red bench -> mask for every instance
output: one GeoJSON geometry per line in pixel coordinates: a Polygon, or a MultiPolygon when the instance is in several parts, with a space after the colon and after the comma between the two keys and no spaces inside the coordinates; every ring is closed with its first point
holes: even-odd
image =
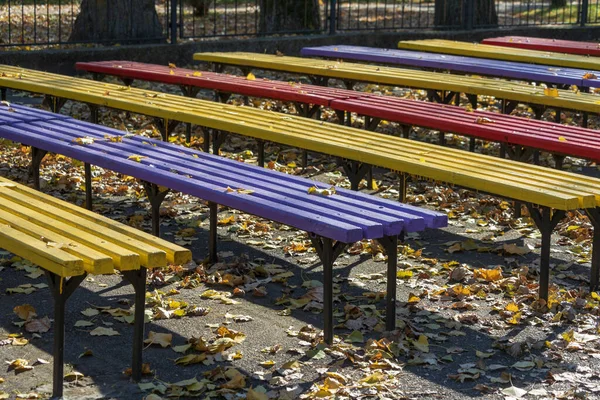
{"type": "Polygon", "coordinates": [[[581,55],[600,56],[600,43],[592,42],[581,42],[577,41],[540,38],[516,36],[505,36],[503,37],[489,38],[482,41],[483,44],[526,49],[532,50],[547,51],[581,55]]]}
{"type": "Polygon", "coordinates": [[[440,142],[444,142],[444,131],[471,137],[470,149],[474,150],[475,138],[502,143],[510,158],[525,161],[532,155],[534,149],[550,152],[555,155],[556,166],[560,166],[565,155],[600,161],[600,133],[594,130],[482,111],[472,112],[460,107],[437,103],[407,100],[392,96],[384,96],[350,90],[261,79],[250,80],[245,77],[157,65],[122,61],[106,61],[102,62],[76,63],[77,69],[94,73],[98,79],[103,75],[114,75],[119,77],[128,85],[135,79],[140,79],[175,84],[183,87],[184,94],[195,96],[201,88],[214,90],[221,94],[222,101],[231,93],[295,102],[303,115],[310,116],[315,115],[320,106],[335,109],[341,123],[349,123],[348,112],[365,116],[365,128],[375,130],[381,120],[393,121],[405,125],[403,136],[408,137],[410,126],[417,126],[440,131],[440,142]]]}

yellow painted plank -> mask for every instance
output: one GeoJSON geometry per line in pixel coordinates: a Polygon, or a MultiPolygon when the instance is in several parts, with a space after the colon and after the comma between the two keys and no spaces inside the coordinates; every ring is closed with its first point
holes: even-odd
{"type": "Polygon", "coordinates": [[[114,265],[110,257],[91,248],[43,227],[26,220],[1,209],[0,212],[0,224],[8,225],[12,228],[36,239],[46,241],[60,245],[61,250],[83,260],[83,266],[86,272],[92,274],[109,274],[114,272],[114,265]]]}
{"type": "MultiPolygon", "coordinates": [[[[45,194],[23,185],[17,185],[15,190],[29,196],[35,197],[44,202],[55,206],[59,206],[64,210],[72,214],[104,227],[132,238],[153,247],[166,253],[168,262],[177,265],[182,265],[192,260],[192,253],[187,249],[132,227],[112,220],[108,218],[78,206],[70,204],[45,194]]],[[[5,181],[9,181],[0,177],[0,182],[5,181]]],[[[150,265],[148,268],[156,267],[156,265],[150,265]]]]}
{"type": "Polygon", "coordinates": [[[71,225],[57,219],[53,218],[51,214],[47,214],[35,211],[19,202],[16,202],[11,199],[10,193],[4,190],[0,186],[0,209],[26,220],[34,224],[43,226],[50,230],[58,233],[72,240],[85,245],[112,258],[115,268],[121,270],[132,270],[139,269],[140,265],[140,259],[139,255],[93,234],[80,229],[76,226],[71,225]]]}
{"type": "Polygon", "coordinates": [[[67,277],[81,275],[84,273],[83,261],[76,257],[59,249],[47,246],[45,242],[33,238],[4,224],[0,224],[0,247],[34,263],[42,268],[62,277],[67,277]]]}
{"type": "Polygon", "coordinates": [[[405,49],[468,56],[501,60],[522,62],[584,69],[590,69],[596,71],[600,71],[600,60],[595,57],[534,50],[521,49],[481,44],[438,39],[430,39],[428,40],[400,41],[397,47],[405,49]]]}
{"type": "Polygon", "coordinates": [[[139,255],[140,263],[143,266],[161,267],[166,266],[166,253],[147,244],[125,235],[117,232],[88,220],[74,215],[67,210],[63,209],[63,204],[56,206],[15,191],[3,191],[0,186],[0,196],[34,210],[72,227],[81,234],[82,232],[86,232],[108,243],[112,243],[139,255]]]}
{"type": "Polygon", "coordinates": [[[308,59],[296,57],[280,57],[272,55],[239,52],[229,53],[195,53],[194,60],[223,63],[228,65],[247,66],[262,69],[275,70],[343,79],[405,87],[411,87],[425,89],[459,91],[464,93],[501,98],[513,101],[599,113],[600,109],[600,101],[597,95],[586,93],[578,93],[568,90],[559,90],[559,97],[545,96],[543,88],[513,81],[507,81],[484,77],[456,75],[391,67],[324,60],[308,59]]]}

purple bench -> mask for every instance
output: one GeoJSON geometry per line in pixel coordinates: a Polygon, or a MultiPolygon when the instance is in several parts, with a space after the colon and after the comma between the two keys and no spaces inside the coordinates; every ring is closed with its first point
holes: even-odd
{"type": "Polygon", "coordinates": [[[208,201],[210,210],[210,228],[209,251],[211,261],[216,261],[217,227],[217,204],[223,205],[308,232],[324,266],[324,333],[326,342],[333,343],[333,263],[347,245],[365,239],[378,240],[388,254],[387,314],[386,325],[389,330],[395,329],[395,315],[397,254],[398,236],[404,233],[447,226],[447,219],[445,214],[395,202],[349,190],[337,189],[335,194],[327,196],[308,194],[310,187],[325,189],[328,185],[227,159],[172,144],[143,137],[127,135],[123,132],[59,115],[12,105],[14,111],[10,112],[0,105],[0,137],[32,146],[39,153],[34,159],[34,170],[39,168],[39,162],[47,152],[54,152],[143,180],[152,207],[153,231],[158,234],[160,205],[168,191],[159,191],[159,186],[192,195],[208,201]],[[78,144],[76,140],[84,137],[89,144],[78,144]],[[120,141],[110,141],[105,137],[121,137],[120,141]],[[140,155],[139,162],[129,158],[133,155],[140,155]]]}
{"type": "MultiPolygon", "coordinates": [[[[417,51],[341,45],[333,46],[306,47],[301,50],[302,56],[355,60],[367,62],[417,67],[424,69],[447,70],[453,73],[460,73],[493,76],[518,80],[568,86],[575,85],[581,88],[600,87],[600,80],[583,78],[591,71],[579,69],[522,63],[462,56],[440,54],[417,51]]],[[[600,72],[596,72],[595,76],[600,76],[600,72]]]]}

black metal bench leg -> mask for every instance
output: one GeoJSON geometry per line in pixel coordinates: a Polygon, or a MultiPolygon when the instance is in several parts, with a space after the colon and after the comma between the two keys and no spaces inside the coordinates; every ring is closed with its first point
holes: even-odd
{"type": "Polygon", "coordinates": [[[210,130],[207,128],[202,128],[203,138],[203,150],[205,153],[209,153],[210,149],[210,130]]]}
{"type": "Polygon", "coordinates": [[[588,118],[589,114],[586,112],[585,111],[582,115],[582,126],[583,128],[587,128],[588,126],[588,118]]]}
{"type": "Polygon", "coordinates": [[[590,292],[598,290],[600,286],[600,210],[597,208],[593,208],[585,210],[594,228],[592,247],[592,256],[590,278],[590,292]]]}
{"type": "Polygon", "coordinates": [[[542,236],[540,253],[540,269],[539,298],[548,301],[550,267],[550,258],[551,236],[553,229],[565,215],[565,211],[561,210],[555,210],[553,213],[551,208],[545,207],[536,208],[530,203],[526,203],[531,216],[540,231],[542,236]]]}
{"type": "Polygon", "coordinates": [[[161,191],[158,185],[146,181],[142,181],[144,187],[149,200],[151,205],[152,225],[152,234],[156,236],[160,236],[160,207],[166,196],[169,192],[168,189],[161,191]]]}
{"type": "Polygon", "coordinates": [[[73,292],[88,275],[84,274],[67,279],[48,271],[45,271],[49,283],[49,287],[54,300],[54,336],[53,359],[53,398],[62,398],[63,394],[64,360],[65,318],[65,306],[66,302],[73,292]]]}
{"type": "Polygon", "coordinates": [[[347,246],[347,244],[340,242],[334,242],[332,239],[319,236],[311,236],[311,240],[323,265],[324,276],[323,279],[323,305],[324,327],[323,333],[324,335],[324,342],[329,345],[333,344],[333,328],[334,324],[333,315],[333,265],[335,261],[347,246]]]}
{"type": "Polygon", "coordinates": [[[470,137],[469,140],[469,150],[470,152],[474,152],[475,150],[476,141],[475,137],[470,137]]]}
{"type": "Polygon", "coordinates": [[[406,173],[399,173],[399,201],[402,203],[406,203],[407,192],[408,176],[406,173]]]}
{"type": "Polygon", "coordinates": [[[130,283],[134,287],[135,293],[135,303],[134,326],[132,358],[132,379],[137,382],[141,379],[142,375],[143,352],[144,331],[145,309],[145,301],[146,283],[147,269],[141,266],[139,270],[123,271],[123,275],[130,283]]]}
{"type": "Polygon", "coordinates": [[[86,197],[85,201],[85,205],[86,209],[91,210],[92,210],[93,207],[92,202],[92,182],[91,165],[88,163],[84,163],[85,188],[86,197]]]}
{"type": "Polygon", "coordinates": [[[40,166],[41,162],[47,153],[47,151],[40,149],[36,147],[31,147],[32,160],[31,171],[30,175],[32,175],[33,179],[34,187],[36,190],[40,190],[40,166]]]}
{"type": "Polygon", "coordinates": [[[358,190],[360,181],[363,179],[368,172],[371,166],[367,164],[346,160],[342,165],[347,176],[350,181],[351,186],[351,190],[358,190]]]}
{"type": "Polygon", "coordinates": [[[0,98],[2,101],[6,101],[7,97],[7,88],[0,88],[0,98]]]}
{"type": "Polygon", "coordinates": [[[257,162],[258,166],[263,167],[264,167],[265,159],[265,151],[264,153],[265,147],[265,142],[262,140],[258,139],[257,141],[258,151],[257,158],[257,162]]]}
{"type": "Polygon", "coordinates": [[[212,265],[218,261],[217,252],[217,241],[218,209],[218,204],[212,202],[208,202],[209,210],[209,261],[212,265]]]}
{"type": "Polygon", "coordinates": [[[387,281],[386,312],[386,330],[391,331],[395,329],[396,307],[397,288],[396,281],[398,251],[397,253],[398,237],[396,236],[387,236],[377,240],[384,248],[388,258],[387,281]]]}

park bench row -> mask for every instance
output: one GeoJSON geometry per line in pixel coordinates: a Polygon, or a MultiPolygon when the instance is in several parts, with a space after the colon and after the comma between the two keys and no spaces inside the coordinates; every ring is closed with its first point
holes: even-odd
{"type": "MultiPolygon", "coordinates": [[[[456,106],[408,100],[393,96],[384,96],[350,90],[305,84],[297,84],[263,79],[249,80],[243,77],[204,71],[200,72],[188,69],[124,61],[103,61],[97,62],[76,63],[77,69],[93,73],[96,79],[100,79],[105,75],[115,75],[130,85],[135,79],[180,85],[185,95],[194,97],[201,88],[215,91],[221,101],[226,100],[231,93],[296,103],[301,116],[316,116],[321,106],[336,110],[339,122],[343,124],[351,121],[350,112],[366,117],[365,128],[374,131],[382,120],[403,124],[403,137],[409,137],[409,127],[416,126],[440,131],[440,141],[443,145],[446,132],[468,136],[472,139],[470,145],[472,151],[475,145],[474,138],[501,143],[511,159],[525,161],[534,154],[534,149],[547,151],[553,154],[557,168],[561,166],[564,156],[568,155],[600,162],[600,132],[593,130],[476,110],[472,111],[456,106]]],[[[204,147],[208,152],[209,138],[205,136],[204,147]]]]}
{"type": "MultiPolygon", "coordinates": [[[[427,90],[429,100],[447,104],[459,102],[461,92],[466,95],[473,108],[477,108],[478,96],[490,96],[502,100],[502,112],[510,114],[520,102],[530,105],[539,119],[547,108],[575,110],[583,113],[583,125],[587,127],[587,113],[600,114],[600,106],[597,95],[569,90],[556,89],[550,93],[544,87],[483,77],[461,76],[435,72],[336,61],[253,53],[236,52],[218,53],[195,53],[193,59],[210,63],[218,72],[228,65],[239,67],[245,75],[253,69],[276,70],[309,76],[313,83],[326,86],[330,79],[342,80],[350,90],[358,82],[363,82],[427,90]]],[[[560,112],[555,113],[560,116],[560,112]]]]}
{"type": "Polygon", "coordinates": [[[482,44],[533,50],[553,52],[593,56],[600,56],[600,45],[596,42],[586,42],[567,40],[541,38],[517,36],[506,36],[502,37],[488,38],[482,41],[482,44]]]}
{"type": "MultiPolygon", "coordinates": [[[[600,180],[580,175],[424,143],[299,117],[260,110],[250,107],[236,106],[171,95],[51,74],[34,73],[26,71],[18,78],[0,77],[0,84],[17,88],[124,110],[151,115],[171,121],[177,120],[291,146],[326,154],[346,160],[343,165],[351,179],[358,180],[365,174],[368,165],[374,165],[400,172],[400,197],[405,198],[407,176],[413,175],[457,185],[526,203],[535,222],[542,234],[540,296],[547,299],[550,267],[550,238],[552,230],[568,210],[585,209],[596,228],[600,219],[596,218],[600,189],[600,180]]],[[[591,286],[597,286],[600,260],[593,256],[591,286]]],[[[600,229],[595,229],[594,243],[600,243],[600,229]]],[[[594,245],[595,254],[600,248],[594,245]]]]}
{"type": "Polygon", "coordinates": [[[600,71],[600,59],[593,57],[588,57],[583,55],[565,54],[545,51],[522,49],[474,43],[463,42],[439,39],[429,39],[427,40],[400,41],[397,46],[402,49],[431,52],[466,56],[509,61],[513,61],[581,69],[589,69],[593,71],[600,71]]]}
{"type": "MultiPolygon", "coordinates": [[[[131,283],[135,291],[134,335],[132,350],[132,377],[139,381],[142,371],[142,354],[144,335],[144,316],[147,268],[163,267],[169,264],[183,264],[191,261],[191,253],[186,249],[140,231],[11,181],[0,177],[0,247],[36,264],[46,273],[54,302],[53,397],[61,397],[63,392],[65,332],[65,312],[67,300],[88,274],[110,274],[117,269],[131,283]]],[[[6,127],[5,111],[0,110],[0,127],[6,127]]],[[[20,114],[24,109],[17,107],[15,112],[20,114]]]]}
{"type": "Polygon", "coordinates": [[[463,56],[396,49],[392,49],[342,45],[328,45],[330,46],[308,47],[303,48],[301,52],[302,56],[350,60],[382,64],[389,64],[456,73],[492,76],[530,82],[544,83],[561,87],[575,85],[581,89],[600,86],[598,78],[599,72],[582,69],[550,67],[546,65],[530,64],[524,63],[463,56]]]}

